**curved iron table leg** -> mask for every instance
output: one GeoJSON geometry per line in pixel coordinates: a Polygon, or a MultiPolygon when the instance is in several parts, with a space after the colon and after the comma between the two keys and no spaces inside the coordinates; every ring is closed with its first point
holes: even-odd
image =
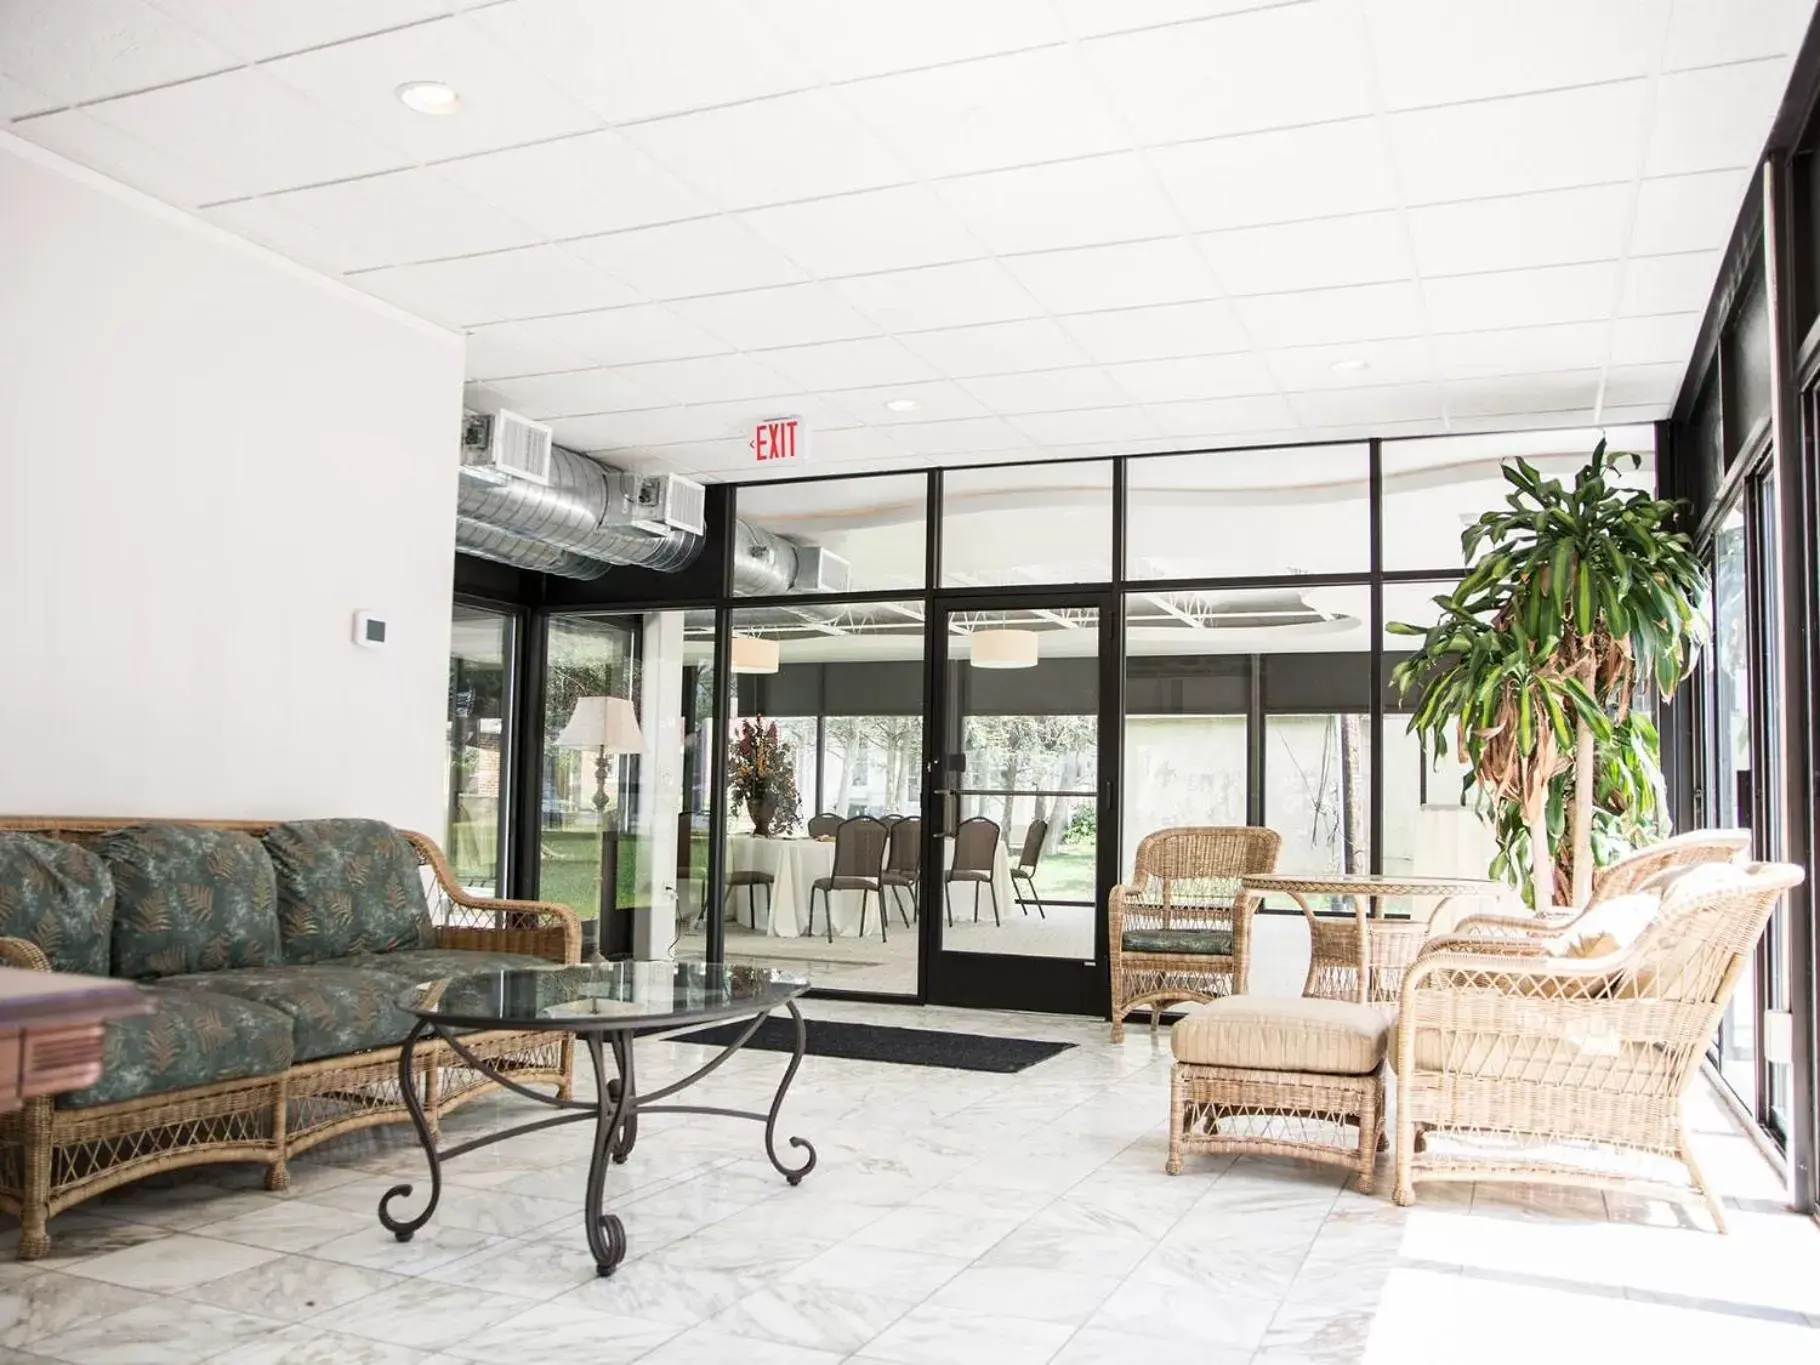
{"type": "Polygon", "coordinates": [[[612,1162],[622,1164],[627,1161],[636,1143],[638,1131],[637,1090],[635,1075],[634,1049],[635,1039],[631,1034],[615,1034],[614,1039],[615,1058],[620,1074],[618,1082],[609,1082],[609,1093],[621,1104],[623,1117],[619,1125],[619,1132],[612,1149],[612,1162]]]}
{"type": "Polygon", "coordinates": [[[401,1242],[409,1242],[418,1229],[428,1222],[438,1205],[442,1184],[440,1158],[416,1084],[413,1066],[417,1044],[434,1026],[427,1020],[419,1020],[406,1038],[401,1051],[399,1065],[400,1090],[428,1162],[431,1185],[430,1196],[424,1209],[413,1218],[398,1220],[391,1215],[389,1208],[394,1199],[411,1197],[414,1186],[408,1182],[394,1185],[382,1196],[378,1208],[378,1216],[383,1226],[401,1242]]]}
{"type": "MultiPolygon", "coordinates": [[[[630,1102],[631,1084],[609,1087],[600,1034],[592,1032],[582,1035],[594,1069],[598,1107],[598,1118],[583,1210],[585,1235],[600,1277],[611,1276],[626,1254],[627,1242],[624,1226],[618,1216],[602,1211],[605,1180],[621,1124],[630,1102]]],[[[629,1077],[628,1052],[624,1033],[614,1033],[610,1039],[623,1076],[629,1077]]]]}
{"type": "Polygon", "coordinates": [[[796,1186],[816,1165],[817,1155],[813,1145],[803,1138],[793,1136],[788,1139],[790,1146],[806,1150],[808,1154],[806,1162],[799,1167],[790,1168],[778,1156],[775,1139],[776,1122],[789,1086],[802,1062],[806,1049],[806,1023],[794,1000],[786,1004],[795,1026],[795,1043],[792,1057],[775,1094],[766,1120],[765,1135],[766,1153],[774,1168],[784,1175],[791,1186],[796,1186]]]}

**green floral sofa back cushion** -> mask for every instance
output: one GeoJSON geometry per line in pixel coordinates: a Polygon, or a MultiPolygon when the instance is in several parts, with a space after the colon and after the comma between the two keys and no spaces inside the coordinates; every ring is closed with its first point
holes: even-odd
{"type": "Polygon", "coordinates": [[[240,832],[154,822],[113,831],[93,846],[112,874],[117,895],[112,941],[112,974],[141,979],[234,967],[267,965],[282,960],[272,863],[257,840],[240,832]]]}
{"type": "Polygon", "coordinates": [[[311,963],[359,954],[380,953],[435,946],[435,939],[416,853],[396,829],[378,820],[328,819],[295,822],[271,828],[264,841],[276,870],[279,914],[286,963],[311,963]]]}
{"type": "Polygon", "coordinates": [[[0,936],[28,940],[44,952],[54,970],[104,976],[109,972],[110,937],[115,905],[114,883],[104,862],[80,846],[25,833],[0,832],[0,936]]]}

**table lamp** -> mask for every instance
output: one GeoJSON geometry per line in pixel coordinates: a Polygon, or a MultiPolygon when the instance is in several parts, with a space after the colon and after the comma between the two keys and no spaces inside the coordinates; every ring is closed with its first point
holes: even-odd
{"type": "Polygon", "coordinates": [[[599,943],[616,911],[619,831],[617,806],[609,813],[606,786],[609,754],[641,753],[644,742],[632,700],[614,696],[585,696],[578,699],[575,708],[556,741],[559,747],[596,750],[594,805],[600,817],[601,847],[601,879],[596,954],[600,953],[599,943]]]}

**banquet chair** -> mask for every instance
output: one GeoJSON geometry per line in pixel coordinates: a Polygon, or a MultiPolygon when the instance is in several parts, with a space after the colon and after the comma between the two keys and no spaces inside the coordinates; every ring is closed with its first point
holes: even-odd
{"type": "Polygon", "coordinates": [[[811,884],[808,929],[812,935],[816,892],[822,893],[827,941],[833,942],[831,894],[836,891],[862,891],[859,934],[863,939],[865,932],[865,911],[871,895],[877,894],[880,907],[881,939],[888,942],[884,897],[881,878],[888,837],[887,827],[879,820],[865,815],[841,821],[835,833],[833,870],[830,875],[817,879],[811,884]]]}
{"type": "Polygon", "coordinates": [[[911,911],[918,911],[922,862],[922,822],[919,817],[899,817],[888,821],[889,835],[887,856],[880,884],[892,888],[892,899],[900,911],[900,917],[907,926],[911,922],[902,905],[902,890],[908,888],[911,911]]]}
{"type": "Polygon", "coordinates": [[[1027,917],[1029,902],[1034,903],[1039,912],[1039,917],[1046,919],[1046,911],[1034,884],[1034,877],[1050,827],[1048,821],[1039,817],[1030,821],[1016,865],[1010,869],[1010,878],[1019,906],[1027,917]],[[1030,902],[1024,897],[1027,888],[1030,902]]]}
{"type": "Polygon", "coordinates": [[[807,825],[808,837],[817,838],[835,835],[843,822],[839,815],[831,813],[821,813],[809,818],[807,825]]]}
{"type": "MultiPolygon", "coordinates": [[[[762,886],[766,893],[765,898],[768,923],[773,910],[774,876],[771,872],[755,869],[731,870],[726,874],[722,910],[724,919],[727,899],[732,898],[739,887],[746,887],[749,918],[749,927],[756,931],[756,889],[762,886]]],[[[737,906],[735,912],[737,923],[737,906]]]]}
{"type": "Polygon", "coordinates": [[[952,910],[949,892],[954,882],[971,882],[974,886],[974,922],[978,923],[980,910],[979,891],[982,883],[990,890],[995,926],[1001,926],[1000,909],[993,873],[1001,826],[987,817],[975,816],[960,822],[953,839],[953,857],[945,878],[944,895],[948,925],[952,927],[952,910]]]}

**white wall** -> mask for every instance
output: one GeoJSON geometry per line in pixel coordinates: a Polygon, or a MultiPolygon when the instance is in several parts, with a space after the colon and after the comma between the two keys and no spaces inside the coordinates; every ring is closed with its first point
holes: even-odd
{"type": "Polygon", "coordinates": [[[250,817],[371,815],[439,834],[456,469],[463,357],[461,340],[18,141],[0,136],[0,814],[109,814],[250,817]],[[377,652],[351,644],[352,613],[362,607],[387,610],[395,643],[377,652]]]}

